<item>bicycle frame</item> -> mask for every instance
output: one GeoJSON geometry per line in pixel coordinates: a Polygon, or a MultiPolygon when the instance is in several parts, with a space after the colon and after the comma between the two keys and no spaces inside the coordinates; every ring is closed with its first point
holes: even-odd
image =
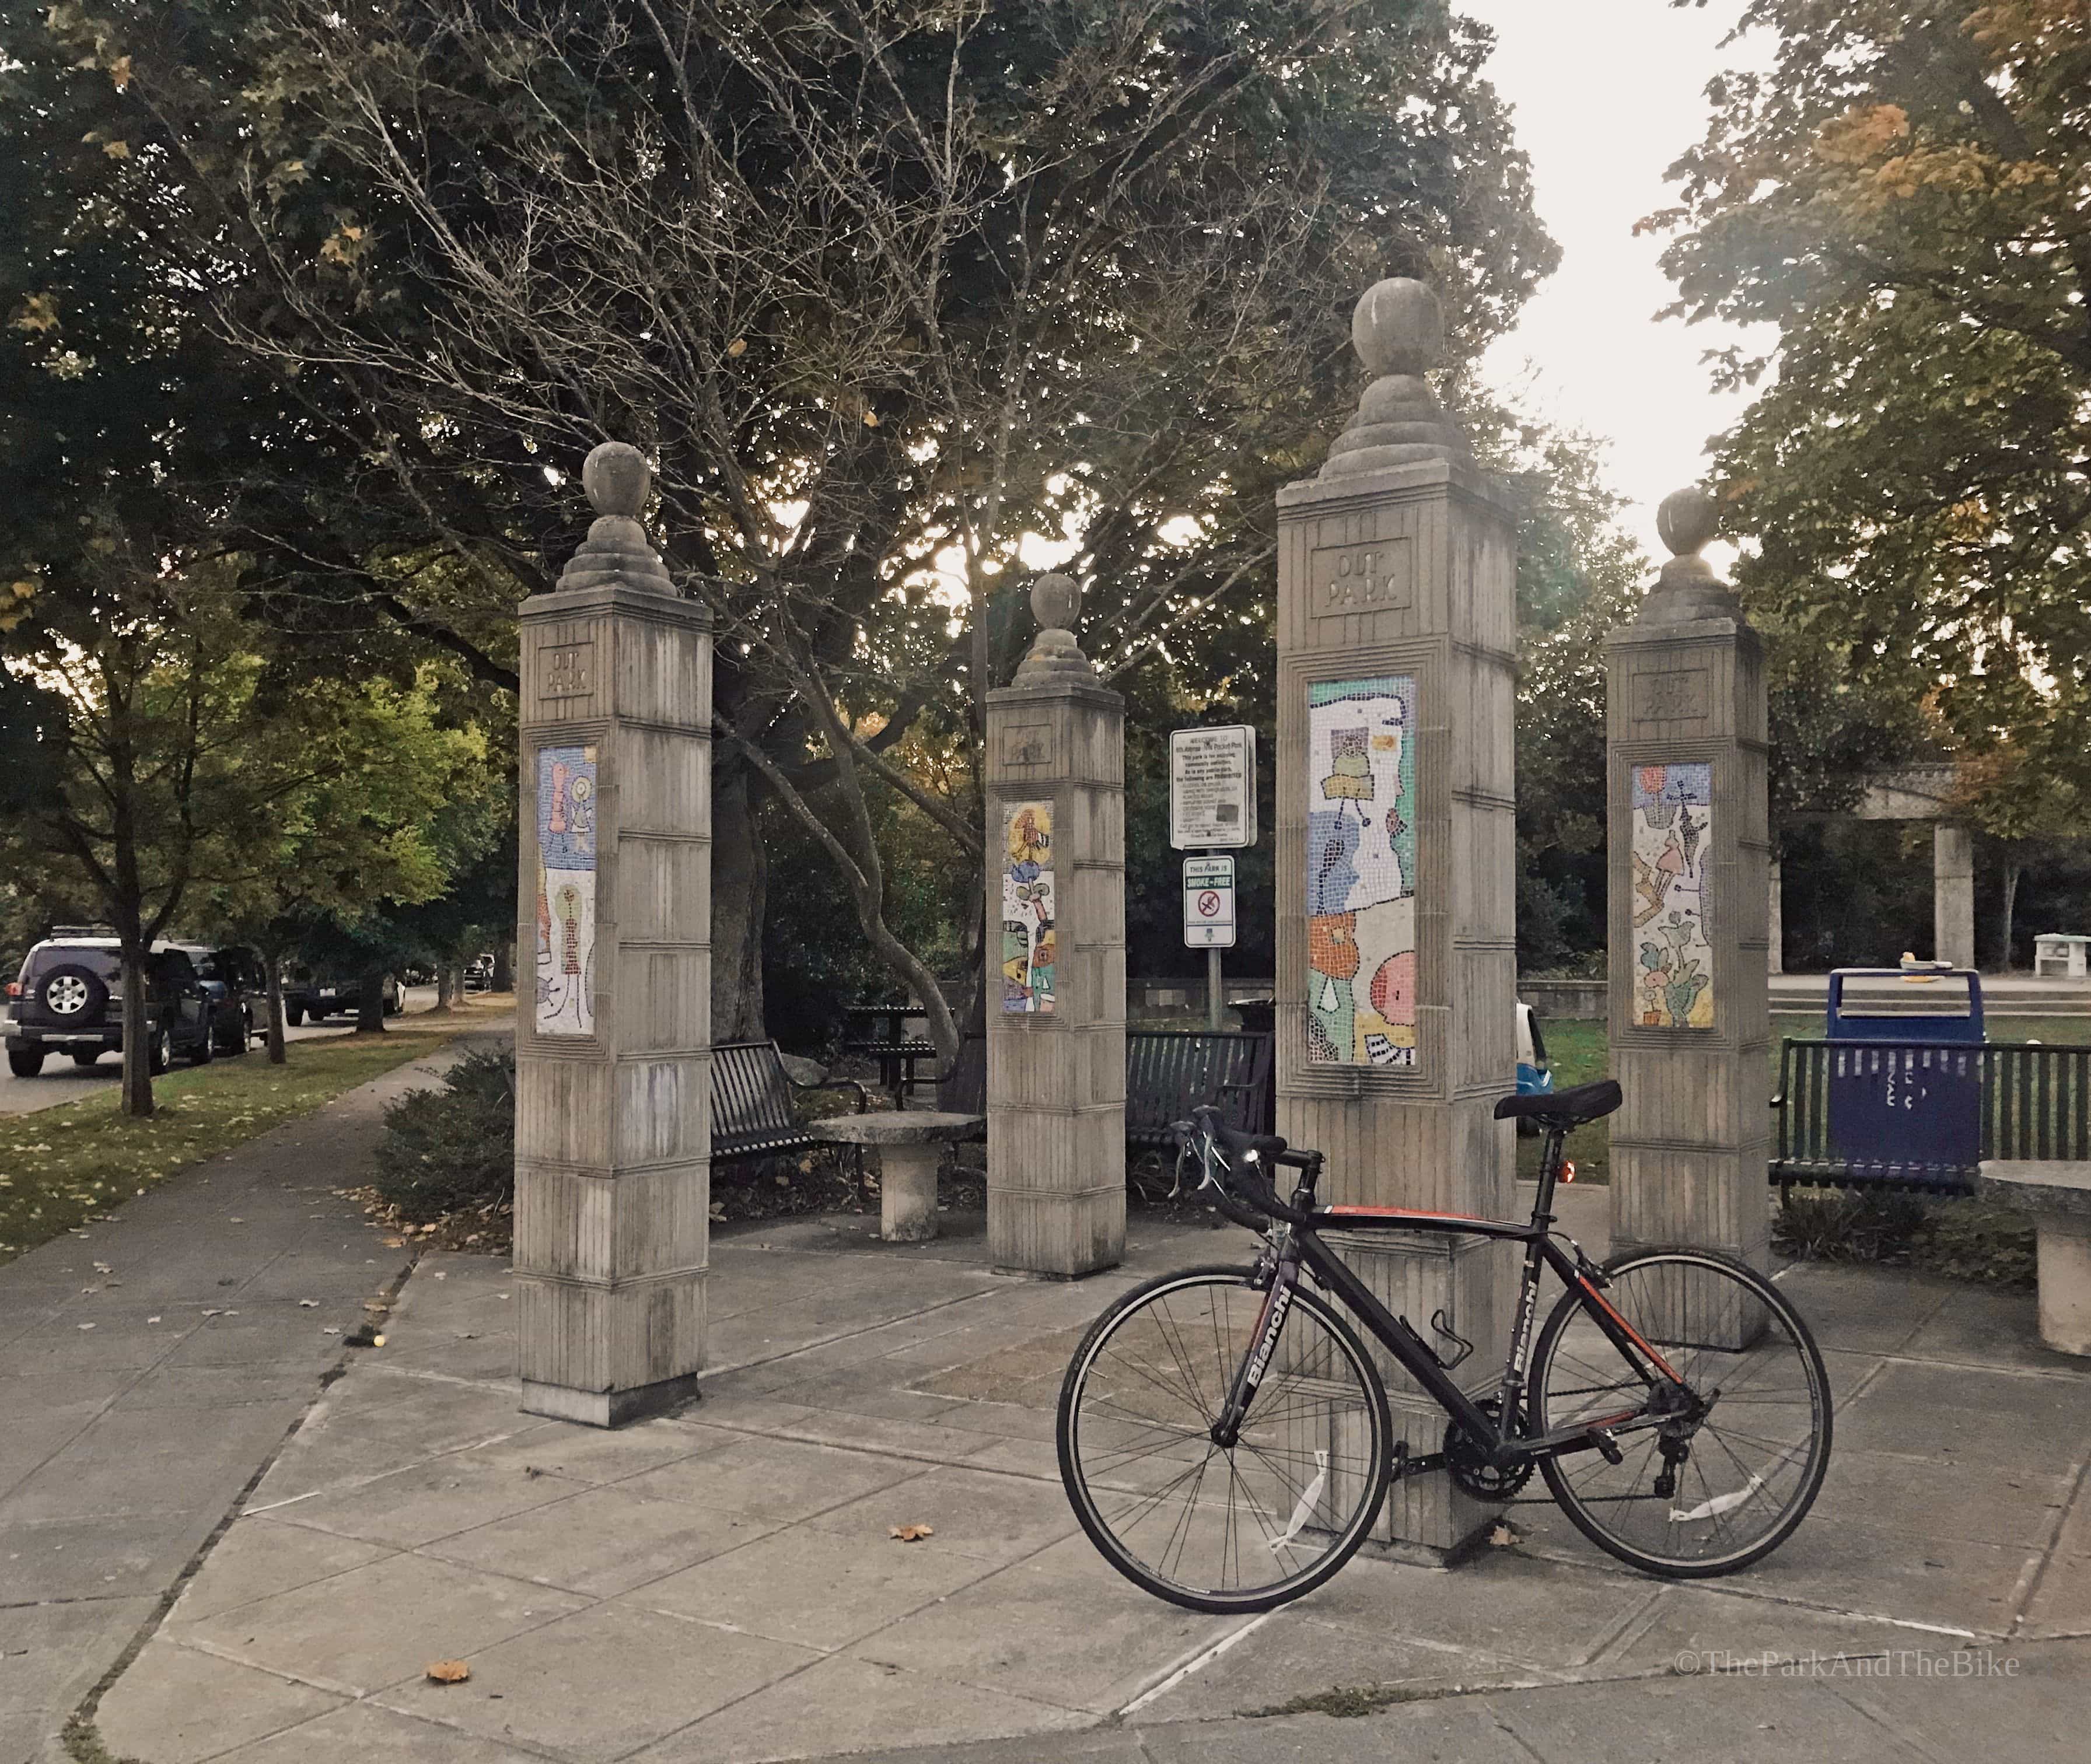
{"type": "MultiPolygon", "coordinates": [[[[1338,1298],[1497,1466],[1585,1450],[1613,1452],[1613,1433],[1659,1426],[1668,1416],[1649,1414],[1645,1406],[1533,1436],[1508,1425],[1527,1372],[1542,1267],[1550,1267],[1652,1392],[1682,1384],[1675,1370],[1605,1301],[1599,1289],[1604,1276],[1571,1241],[1572,1254],[1554,1239],[1551,1204],[1560,1169],[1563,1132],[1548,1133],[1534,1211],[1525,1224],[1413,1208],[1312,1206],[1312,1187],[1320,1158],[1312,1155],[1300,1191],[1309,1202],[1302,1223],[1278,1223],[1269,1231],[1272,1277],[1255,1332],[1214,1435],[1225,1446],[1239,1433],[1278,1340],[1303,1267],[1338,1298]],[[1499,1386],[1498,1422],[1455,1382],[1445,1362],[1405,1319],[1391,1313],[1320,1235],[1328,1229],[1484,1237],[1524,1246],[1515,1324],[1499,1386]]],[[[1225,1162],[1219,1148],[1208,1138],[1204,1155],[1225,1162]]],[[[1402,1474],[1434,1466],[1407,1460],[1402,1474]]],[[[1208,1161],[1207,1178],[1226,1192],[1208,1161]]]]}

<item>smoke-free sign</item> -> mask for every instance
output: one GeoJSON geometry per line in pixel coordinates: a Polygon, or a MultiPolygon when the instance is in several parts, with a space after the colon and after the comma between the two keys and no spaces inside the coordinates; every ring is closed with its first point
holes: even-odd
{"type": "Polygon", "coordinates": [[[1183,884],[1184,939],[1187,947],[1214,949],[1233,948],[1236,940],[1235,866],[1231,855],[1186,858],[1183,864],[1183,884]]]}

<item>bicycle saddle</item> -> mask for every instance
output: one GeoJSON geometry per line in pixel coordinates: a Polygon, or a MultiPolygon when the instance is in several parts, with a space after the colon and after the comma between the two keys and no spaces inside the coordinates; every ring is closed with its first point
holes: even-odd
{"type": "Polygon", "coordinates": [[[1605,1079],[1553,1093],[1509,1095],[1498,1099],[1494,1108],[1494,1119],[1530,1118],[1549,1128],[1570,1129],[1607,1116],[1620,1107],[1623,1098],[1617,1080],[1605,1079]]]}

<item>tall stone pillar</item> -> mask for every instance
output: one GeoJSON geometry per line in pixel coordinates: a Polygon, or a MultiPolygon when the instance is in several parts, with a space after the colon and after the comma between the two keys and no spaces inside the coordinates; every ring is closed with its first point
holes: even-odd
{"type": "Polygon", "coordinates": [[[650,475],[635,448],[608,442],[588,454],[583,481],[598,516],[553,593],[530,598],[521,609],[520,953],[525,965],[518,1023],[515,1247],[522,1405],[532,1413],[613,1426],[693,1397],[703,1354],[709,1216],[711,637],[706,608],[676,593],[640,521],[650,475]]]}
{"type": "Polygon", "coordinates": [[[1123,1257],[1125,1222],[1125,1010],[1123,701],[1103,686],[1072,635],[1080,594],[1071,578],[1047,574],[1034,587],[1031,600],[1041,630],[1009,687],[989,693],[986,712],[988,895],[985,908],[991,944],[987,1004],[989,1248],[994,1264],[1010,1270],[1072,1278],[1115,1265],[1123,1257]]]}
{"type": "MultiPolygon", "coordinates": [[[[1422,376],[1442,354],[1437,298],[1420,282],[1393,278],[1369,289],[1355,309],[1352,342],[1373,380],[1318,476],[1279,491],[1277,1099],[1279,1133],[1328,1155],[1323,1196],[1332,1203],[1510,1216],[1515,1196],[1512,1126],[1490,1118],[1515,1074],[1514,657],[1515,546],[1513,510],[1502,488],[1477,467],[1422,376]]],[[[1339,1239],[1343,1253],[1379,1297],[1451,1359],[1458,1335],[1476,1344],[1459,1374],[1478,1393],[1500,1376],[1511,1256],[1481,1238],[1403,1238],[1362,1233],[1339,1239]]],[[[1381,1537],[1439,1556],[1472,1540],[1493,1516],[1446,1476],[1397,1484],[1381,1537]]],[[[1443,1413],[1384,1359],[1399,1437],[1420,1454],[1442,1444],[1443,1413]]]]}
{"type": "Polygon", "coordinates": [[[1724,1250],[1761,1268],[1768,1258],[1769,1076],[1767,714],[1761,647],[1731,592],[1697,553],[1714,536],[1718,512],[1710,496],[1694,488],[1670,496],[1659,509],[1658,529],[1673,553],[1635,622],[1611,634],[1608,675],[1610,1041],[1624,1104],[1610,1120],[1610,1223],[1615,1253],[1658,1245],[1690,1245],[1724,1250]]]}
{"type": "Polygon", "coordinates": [[[1972,832],[1968,827],[1941,821],[1934,828],[1934,957],[1962,969],[1975,966],[1973,854],[1972,832]]]}

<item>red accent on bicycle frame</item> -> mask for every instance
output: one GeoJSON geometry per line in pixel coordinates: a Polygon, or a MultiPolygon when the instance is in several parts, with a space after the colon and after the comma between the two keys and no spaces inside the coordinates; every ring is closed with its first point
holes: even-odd
{"type": "Polygon", "coordinates": [[[1464,1220],[1487,1224],[1499,1223],[1479,1215],[1463,1213],[1404,1207],[1384,1207],[1350,1205],[1336,1205],[1323,1209],[1330,1216],[1377,1219],[1426,1218],[1464,1220]]]}
{"type": "Polygon", "coordinates": [[[1579,1275],[1577,1279],[1585,1291],[1673,1382],[1681,1385],[1684,1382],[1681,1377],[1663,1357],[1609,1303],[1588,1279],[1579,1275]]]}

